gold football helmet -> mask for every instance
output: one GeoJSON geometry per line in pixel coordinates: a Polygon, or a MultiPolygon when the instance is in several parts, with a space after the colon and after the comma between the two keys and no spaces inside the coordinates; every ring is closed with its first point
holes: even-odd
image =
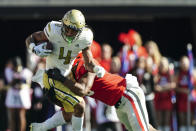
{"type": "Polygon", "coordinates": [[[64,16],[62,19],[63,24],[73,29],[77,30],[81,30],[85,25],[85,20],[84,16],[81,11],[75,9],[71,9],[73,10],[68,11],[64,16]]]}
{"type": "Polygon", "coordinates": [[[82,30],[85,26],[85,20],[84,16],[81,11],[74,9],[73,9],[69,11],[63,16],[62,21],[63,29],[62,27],[62,32],[65,39],[70,43],[80,34],[82,30]],[[68,33],[71,32],[70,34],[68,33]]]}

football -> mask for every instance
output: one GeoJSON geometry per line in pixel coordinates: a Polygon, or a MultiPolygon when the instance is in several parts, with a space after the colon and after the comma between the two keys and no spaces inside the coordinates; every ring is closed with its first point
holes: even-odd
{"type": "Polygon", "coordinates": [[[45,49],[49,50],[53,50],[53,44],[51,42],[47,42],[47,46],[46,44],[45,49]]]}
{"type": "MultiPolygon", "coordinates": [[[[47,43],[43,48],[49,50],[53,50],[53,44],[50,42],[46,42],[47,43]]],[[[45,42],[40,42],[38,43],[36,44],[39,45],[45,43],[45,42]]]]}

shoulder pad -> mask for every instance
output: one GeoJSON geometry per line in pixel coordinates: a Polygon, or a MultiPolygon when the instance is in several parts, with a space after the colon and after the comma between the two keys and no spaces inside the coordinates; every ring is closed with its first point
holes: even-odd
{"type": "Polygon", "coordinates": [[[50,40],[50,38],[52,38],[58,31],[59,33],[59,31],[61,28],[61,22],[56,21],[52,21],[48,23],[44,29],[44,32],[48,39],[50,40]]]}

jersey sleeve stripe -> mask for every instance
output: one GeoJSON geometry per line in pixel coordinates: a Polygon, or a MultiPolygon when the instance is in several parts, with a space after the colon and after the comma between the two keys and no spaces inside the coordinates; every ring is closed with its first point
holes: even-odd
{"type": "Polygon", "coordinates": [[[44,32],[47,37],[48,39],[49,37],[49,35],[46,28],[44,28],[44,32]]]}

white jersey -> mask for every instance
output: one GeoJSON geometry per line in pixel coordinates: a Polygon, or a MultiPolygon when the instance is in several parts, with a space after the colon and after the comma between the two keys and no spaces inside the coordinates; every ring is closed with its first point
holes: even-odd
{"type": "Polygon", "coordinates": [[[57,21],[52,21],[48,23],[44,29],[44,32],[48,39],[53,45],[53,50],[52,54],[47,57],[46,60],[46,69],[50,69],[55,67],[61,70],[61,73],[65,76],[67,76],[69,74],[74,60],[80,51],[81,51],[87,47],[90,46],[93,40],[93,35],[92,31],[88,28],[84,28],[77,38],[70,44],[63,38],[62,33],[62,23],[57,21]]]}

